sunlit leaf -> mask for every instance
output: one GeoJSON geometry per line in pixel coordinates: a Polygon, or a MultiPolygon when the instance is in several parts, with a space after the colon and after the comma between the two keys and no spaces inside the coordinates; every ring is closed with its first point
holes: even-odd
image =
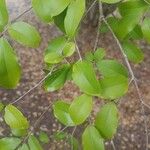
{"type": "Polygon", "coordinates": [[[150,43],[150,19],[149,18],[145,18],[142,24],[142,31],[145,39],[150,43]]]}
{"type": "Polygon", "coordinates": [[[11,138],[7,137],[4,137],[6,138],[1,138],[0,141],[0,150],[13,150],[17,148],[17,147],[21,142],[22,141],[18,138],[10,137],[11,138]]]}
{"type": "Polygon", "coordinates": [[[68,7],[67,13],[65,19],[64,23],[65,27],[66,34],[70,37],[73,37],[75,34],[80,22],[85,10],[85,0],[73,0],[68,7]]]}
{"type": "Polygon", "coordinates": [[[7,41],[6,39],[2,38],[0,38],[0,86],[4,88],[9,88],[7,89],[15,88],[17,85],[20,79],[21,72],[19,63],[18,62],[17,58],[14,51],[10,45],[7,41]]]}
{"type": "Polygon", "coordinates": [[[4,117],[6,123],[8,123],[6,124],[10,126],[10,128],[15,129],[27,129],[29,126],[29,124],[27,120],[21,112],[14,106],[10,104],[5,107],[5,112],[4,117]]]}
{"type": "Polygon", "coordinates": [[[36,28],[24,22],[15,22],[17,23],[12,23],[14,24],[10,25],[8,31],[10,36],[15,40],[21,44],[26,46],[34,48],[38,47],[41,41],[41,39],[40,35],[36,29],[34,29],[36,28]]]}
{"type": "Polygon", "coordinates": [[[7,25],[8,21],[8,12],[6,7],[6,3],[5,0],[0,0],[0,31],[1,33],[6,25],[7,25]]]}
{"type": "Polygon", "coordinates": [[[85,130],[82,136],[82,140],[83,150],[102,150],[106,149],[104,147],[104,141],[103,139],[97,130],[94,126],[88,126],[85,130]]]}
{"type": "Polygon", "coordinates": [[[127,93],[128,89],[128,79],[126,77],[120,76],[114,76],[110,77],[105,77],[105,78],[100,80],[101,90],[102,88],[100,97],[104,98],[105,99],[110,99],[112,100],[117,99],[121,97],[125,94],[127,93]]]}
{"type": "Polygon", "coordinates": [[[70,104],[67,103],[62,101],[58,101],[54,103],[53,108],[55,117],[63,124],[69,126],[74,126],[74,124],[69,113],[69,110],[70,104]]]}
{"type": "Polygon", "coordinates": [[[74,83],[79,86],[80,90],[86,93],[86,94],[93,95],[99,95],[100,91],[101,90],[100,85],[97,79],[96,80],[96,76],[92,65],[91,64],[91,63],[84,61],[80,61],[76,63],[73,67],[73,71],[72,75],[74,83]]]}
{"type": "Polygon", "coordinates": [[[99,61],[97,64],[97,66],[100,72],[104,77],[119,76],[119,75],[121,76],[128,77],[128,72],[126,68],[122,64],[115,60],[101,60],[103,61],[99,61]]]}
{"type": "Polygon", "coordinates": [[[83,123],[87,118],[90,114],[91,113],[93,104],[92,103],[92,97],[84,94],[76,98],[75,99],[70,106],[69,111],[69,113],[73,121],[76,125],[83,123]]]}
{"type": "Polygon", "coordinates": [[[32,135],[31,135],[28,140],[28,144],[30,148],[30,150],[43,150],[43,149],[40,144],[36,137],[32,135]]]}
{"type": "Polygon", "coordinates": [[[14,128],[16,129],[11,129],[11,131],[14,136],[21,137],[26,135],[28,131],[27,129],[18,129],[14,128]]]}
{"type": "Polygon", "coordinates": [[[110,103],[106,104],[100,108],[100,110],[96,117],[95,125],[99,132],[102,136],[102,137],[106,139],[110,139],[113,138],[113,137],[116,132],[118,125],[118,110],[115,104],[113,103],[110,103]]]}

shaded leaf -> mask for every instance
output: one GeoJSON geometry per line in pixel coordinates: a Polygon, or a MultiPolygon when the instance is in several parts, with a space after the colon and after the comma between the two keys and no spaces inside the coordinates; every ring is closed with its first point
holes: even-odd
{"type": "Polygon", "coordinates": [[[63,65],[61,68],[52,73],[53,74],[46,78],[46,79],[44,83],[44,87],[46,91],[51,92],[52,92],[61,88],[62,88],[66,81],[70,70],[70,66],[68,65],[63,65]]]}
{"type": "Polygon", "coordinates": [[[104,49],[103,48],[99,48],[95,51],[94,56],[94,58],[96,62],[98,62],[102,60],[105,56],[106,54],[104,49]]]}
{"type": "Polygon", "coordinates": [[[45,132],[41,131],[39,135],[39,140],[43,143],[49,143],[49,141],[50,141],[48,136],[45,132]]]}
{"type": "Polygon", "coordinates": [[[144,55],[140,48],[139,48],[135,45],[128,41],[124,41],[122,44],[123,49],[129,60],[135,63],[141,63],[139,62],[143,61],[144,57],[144,55]]]}

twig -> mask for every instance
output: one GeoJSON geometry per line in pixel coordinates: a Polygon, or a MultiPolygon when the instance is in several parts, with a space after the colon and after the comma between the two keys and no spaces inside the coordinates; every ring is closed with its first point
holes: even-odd
{"type": "Polygon", "coordinates": [[[148,0],[142,0],[149,5],[150,5],[150,2],[146,1],[148,0]]]}
{"type": "Polygon", "coordinates": [[[71,135],[71,150],[73,150],[73,137],[75,133],[77,126],[75,126],[71,135]]]}
{"type": "MultiPolygon", "coordinates": [[[[119,47],[122,54],[124,58],[128,68],[131,75],[132,80],[133,79],[135,86],[136,89],[138,94],[139,99],[141,103],[141,107],[142,113],[144,117],[144,123],[146,135],[146,150],[148,150],[148,146],[149,140],[148,142],[149,138],[148,135],[148,130],[146,118],[144,106],[148,107],[149,109],[150,107],[148,106],[146,106],[148,105],[144,103],[142,96],[140,92],[139,87],[138,85],[132,69],[127,57],[123,50],[123,49],[119,40],[113,31],[113,30],[105,18],[104,16],[103,19],[104,22],[108,27],[117,43],[117,44],[119,47]]],[[[101,4],[101,1],[100,2],[101,4]]]]}
{"type": "Polygon", "coordinates": [[[77,43],[76,39],[74,39],[74,40],[76,47],[77,52],[79,56],[79,60],[83,61],[82,60],[82,57],[78,46],[77,43]]]}
{"type": "Polygon", "coordinates": [[[113,140],[111,140],[111,143],[113,150],[116,150],[116,148],[113,140]]]}
{"type": "Polygon", "coordinates": [[[34,86],[26,92],[20,97],[10,104],[14,104],[18,102],[19,101],[28,94],[36,88],[41,84],[42,84],[45,79],[49,76],[50,76],[53,71],[54,67],[52,67],[49,73],[42,79],[34,86]]]}
{"type": "Polygon", "coordinates": [[[21,14],[11,21],[11,23],[15,22],[16,21],[27,13],[32,9],[32,6],[23,12],[21,14]]]}
{"type": "Polygon", "coordinates": [[[83,19],[90,11],[94,6],[96,4],[97,0],[95,0],[87,10],[84,16],[83,15],[83,19]]]}
{"type": "Polygon", "coordinates": [[[99,28],[101,24],[102,16],[103,14],[101,10],[102,6],[101,5],[103,4],[99,3],[99,15],[98,22],[97,33],[95,42],[94,46],[94,50],[95,52],[98,45],[100,33],[99,28]]]}

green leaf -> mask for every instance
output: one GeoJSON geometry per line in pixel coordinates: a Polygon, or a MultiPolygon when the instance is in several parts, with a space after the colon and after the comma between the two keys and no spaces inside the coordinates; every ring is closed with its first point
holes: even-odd
{"type": "Polygon", "coordinates": [[[150,42],[150,19],[149,18],[145,18],[142,24],[142,30],[144,37],[149,44],[150,42]]]}
{"type": "Polygon", "coordinates": [[[49,143],[49,141],[50,141],[48,136],[45,132],[41,131],[39,135],[39,140],[43,143],[49,143]]]}
{"type": "Polygon", "coordinates": [[[71,149],[72,150],[79,150],[79,143],[77,139],[71,135],[69,135],[67,140],[68,140],[69,145],[70,143],[71,149]]]}
{"type": "Polygon", "coordinates": [[[140,25],[136,25],[134,29],[127,35],[126,39],[129,39],[138,40],[143,38],[143,35],[142,30],[140,25]]]}
{"type": "Polygon", "coordinates": [[[106,54],[104,49],[103,48],[99,48],[95,51],[94,56],[94,58],[96,62],[98,62],[102,60],[105,56],[106,54]]]}
{"type": "Polygon", "coordinates": [[[19,150],[29,150],[29,148],[27,144],[23,144],[20,148],[17,149],[19,150]]]}
{"type": "Polygon", "coordinates": [[[137,17],[137,15],[142,14],[143,14],[148,7],[148,5],[144,2],[146,1],[137,0],[133,0],[131,1],[127,1],[120,3],[119,7],[119,11],[122,16],[123,17],[127,16],[131,16],[133,19],[133,17],[137,17]]]}
{"type": "Polygon", "coordinates": [[[16,22],[9,26],[8,31],[8,32],[12,39],[16,40],[17,42],[21,44],[32,48],[36,48],[39,47],[41,40],[40,34],[38,32],[35,27],[32,26],[24,22],[16,22]]]}
{"type": "Polygon", "coordinates": [[[82,95],[79,97],[78,97],[74,100],[70,106],[69,111],[69,113],[73,121],[76,125],[82,124],[87,118],[90,114],[91,113],[93,104],[92,103],[92,97],[84,94],[82,95]]]}
{"type": "Polygon", "coordinates": [[[28,130],[26,129],[11,129],[11,131],[14,136],[21,137],[26,135],[28,130]]]}
{"type": "Polygon", "coordinates": [[[6,137],[5,138],[1,138],[0,141],[0,150],[13,150],[17,148],[17,147],[21,142],[21,140],[17,138],[9,137],[11,138],[6,137]]]}
{"type": "Polygon", "coordinates": [[[85,10],[85,0],[73,0],[68,7],[67,13],[64,21],[65,29],[66,32],[68,36],[72,38],[74,36],[79,25],[85,10]]]}
{"type": "Polygon", "coordinates": [[[104,147],[104,141],[103,139],[97,130],[94,126],[88,126],[85,130],[82,136],[82,140],[83,150],[102,150],[106,149],[104,147]]]}
{"type": "Polygon", "coordinates": [[[68,42],[65,46],[63,50],[63,55],[66,57],[70,57],[75,51],[75,43],[73,42],[68,42]]]}
{"type": "Polygon", "coordinates": [[[32,135],[31,135],[28,140],[28,144],[30,148],[30,150],[43,150],[43,149],[40,144],[36,137],[32,135]]]}
{"type": "Polygon", "coordinates": [[[5,106],[1,101],[0,103],[0,112],[3,111],[3,110],[5,106]]]}
{"type": "Polygon", "coordinates": [[[6,123],[8,123],[6,124],[10,126],[10,128],[15,129],[27,129],[29,126],[29,124],[27,120],[19,110],[14,106],[10,104],[5,107],[5,112],[4,117],[6,123]]]}
{"type": "Polygon", "coordinates": [[[121,3],[120,4],[119,9],[120,13],[122,16],[122,17],[119,21],[118,27],[116,33],[116,34],[120,40],[123,40],[126,36],[126,35],[132,31],[139,22],[141,19],[141,18],[148,7],[148,6],[144,1],[138,0],[131,0],[133,1],[128,1],[121,3]]]}
{"type": "Polygon", "coordinates": [[[114,60],[101,60],[103,61],[99,61],[97,64],[97,66],[101,74],[105,77],[119,76],[119,75],[121,76],[128,77],[128,72],[126,68],[125,69],[124,65],[120,64],[118,61],[114,60]]]}
{"type": "Polygon", "coordinates": [[[59,15],[60,13],[64,11],[69,4],[70,4],[71,0],[56,0],[58,1],[54,0],[49,0],[50,2],[49,6],[51,6],[47,9],[50,9],[50,14],[52,17],[55,16],[59,15]]]}
{"type": "MultiPolygon", "coordinates": [[[[110,26],[113,30],[115,32],[117,30],[116,25],[117,27],[119,23],[119,19],[118,19],[114,17],[110,17],[106,19],[108,20],[107,21],[110,26]]],[[[102,22],[102,23],[100,27],[100,31],[101,33],[105,33],[109,31],[109,29],[107,25],[106,26],[105,22],[102,22]]]]}
{"type": "Polygon", "coordinates": [[[74,124],[70,116],[69,111],[70,104],[67,103],[62,101],[58,101],[54,103],[53,108],[55,117],[63,124],[67,126],[74,126],[74,124]]]}
{"type": "Polygon", "coordinates": [[[100,91],[101,90],[100,85],[97,79],[96,80],[96,76],[92,65],[91,64],[91,63],[84,61],[80,61],[75,64],[74,64],[73,68],[73,72],[72,75],[74,83],[78,86],[79,86],[80,90],[86,93],[87,94],[97,96],[95,95],[99,95],[100,91]]]}
{"type": "Polygon", "coordinates": [[[1,33],[6,25],[7,25],[8,21],[8,12],[6,7],[6,3],[5,0],[0,0],[0,31],[1,33]]]}
{"type": "Polygon", "coordinates": [[[45,1],[41,0],[32,0],[32,6],[35,13],[42,21],[48,23],[52,21],[51,12],[50,8],[51,6],[51,0],[43,0],[45,1]]]}
{"type": "Polygon", "coordinates": [[[102,136],[102,137],[106,139],[110,139],[113,138],[113,137],[116,132],[118,125],[118,110],[115,104],[113,103],[107,103],[109,104],[104,104],[106,105],[102,106],[99,112],[96,117],[95,125],[99,132],[102,136]]]}
{"type": "Polygon", "coordinates": [[[57,132],[53,135],[53,139],[57,140],[60,141],[58,140],[63,140],[67,138],[68,136],[69,135],[65,132],[57,132]]]}
{"type": "Polygon", "coordinates": [[[70,66],[68,65],[63,65],[61,68],[52,73],[52,75],[51,75],[45,79],[44,86],[45,90],[49,92],[52,92],[61,88],[62,88],[66,81],[68,76],[68,74],[70,70],[70,66]]]}
{"type": "Polygon", "coordinates": [[[63,50],[65,47],[67,43],[67,41],[65,37],[63,36],[59,36],[61,37],[58,37],[49,42],[48,48],[46,50],[44,60],[46,63],[55,64],[55,63],[59,63],[63,58],[62,54],[63,50]]]}
{"type": "Polygon", "coordinates": [[[110,99],[112,100],[117,99],[123,96],[128,90],[128,79],[126,77],[120,76],[114,76],[110,77],[107,77],[103,79],[100,80],[100,84],[102,89],[101,92],[100,97],[104,98],[105,99],[110,99]]]}
{"type": "Polygon", "coordinates": [[[38,0],[32,0],[32,6],[37,16],[39,16],[40,19],[45,22],[48,23],[52,21],[52,17],[55,16],[59,15],[59,14],[65,10],[65,9],[69,4],[71,0],[45,0],[44,1],[38,0]]]}
{"type": "Polygon", "coordinates": [[[100,1],[110,4],[116,3],[122,0],[100,0],[100,1]]]}
{"type": "Polygon", "coordinates": [[[129,60],[135,63],[141,63],[139,62],[143,61],[144,57],[144,55],[142,51],[140,50],[142,49],[140,49],[135,45],[128,41],[124,41],[122,44],[123,49],[129,60]]]}
{"type": "Polygon", "coordinates": [[[93,53],[89,51],[89,53],[88,51],[85,55],[85,60],[91,62],[95,61],[94,60],[94,54],[93,53]]]}
{"type": "Polygon", "coordinates": [[[58,15],[53,17],[55,25],[64,33],[65,33],[64,21],[67,11],[67,7],[62,13],[58,15]]]}
{"type": "Polygon", "coordinates": [[[20,79],[21,72],[20,68],[20,64],[19,66],[18,61],[16,57],[15,53],[10,45],[7,41],[6,39],[2,38],[0,38],[0,85],[1,87],[9,89],[14,88],[16,87],[20,79]]]}

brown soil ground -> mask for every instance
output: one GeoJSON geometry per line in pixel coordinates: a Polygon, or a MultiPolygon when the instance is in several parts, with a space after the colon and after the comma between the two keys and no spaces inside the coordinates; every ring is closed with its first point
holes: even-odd
{"type": "MultiPolygon", "coordinates": [[[[0,89],[0,99],[4,102],[8,103],[13,101],[19,97],[33,86],[44,77],[43,70],[43,57],[44,49],[47,47],[48,41],[61,34],[57,28],[53,25],[46,25],[40,22],[32,11],[25,15],[20,19],[29,22],[37,28],[41,34],[43,39],[40,48],[36,49],[29,49],[18,44],[10,40],[20,60],[22,68],[22,77],[19,86],[14,90],[6,90],[0,89]]],[[[145,150],[145,135],[143,117],[141,110],[140,103],[138,98],[137,93],[133,84],[131,84],[128,94],[124,97],[122,99],[119,105],[120,113],[120,123],[117,134],[114,139],[114,143],[117,150],[145,150]]],[[[40,86],[29,94],[16,104],[24,113],[30,121],[31,126],[32,126],[49,104],[58,99],[64,99],[70,101],[79,94],[78,88],[71,83],[66,83],[65,87],[61,90],[57,92],[50,93],[46,93],[40,86]]],[[[133,65],[132,67],[134,71],[136,77],[143,97],[144,102],[150,105],[150,94],[149,90],[150,82],[150,46],[144,42],[141,42],[140,45],[144,52],[145,56],[144,62],[138,65],[133,65]]],[[[92,27],[89,25],[83,24],[78,39],[78,43],[81,52],[83,56],[87,50],[92,50],[93,47],[97,29],[92,27]]],[[[106,49],[108,58],[116,58],[120,60],[123,60],[118,47],[115,41],[110,33],[105,35],[101,35],[99,42],[99,46],[106,49]]],[[[58,122],[54,118],[51,110],[46,113],[44,117],[36,129],[36,134],[41,130],[45,131],[51,136],[54,132],[63,128],[63,126],[58,122]]],[[[30,7],[30,2],[23,0],[7,0],[10,13],[10,18],[15,18],[19,14],[30,7]]],[[[62,141],[58,142],[52,139],[49,144],[45,146],[45,150],[65,150],[69,149],[67,144],[62,141]]],[[[0,118],[0,136],[3,136],[7,134],[8,128],[4,126],[3,118],[0,118]]],[[[146,117],[149,130],[150,128],[150,109],[145,108],[146,112],[146,117]]],[[[75,136],[79,139],[82,132],[82,128],[80,126],[75,132],[75,136]]],[[[95,107],[94,112],[98,111],[101,104],[101,100],[97,100],[95,107]]],[[[106,144],[107,150],[112,150],[113,148],[109,141],[106,144]]],[[[73,129],[71,128],[67,131],[71,133],[73,129]]],[[[76,59],[78,55],[76,55],[71,59],[76,59]]],[[[5,36],[9,39],[7,35],[5,36]]],[[[150,144],[149,147],[150,150],[150,144]]]]}

